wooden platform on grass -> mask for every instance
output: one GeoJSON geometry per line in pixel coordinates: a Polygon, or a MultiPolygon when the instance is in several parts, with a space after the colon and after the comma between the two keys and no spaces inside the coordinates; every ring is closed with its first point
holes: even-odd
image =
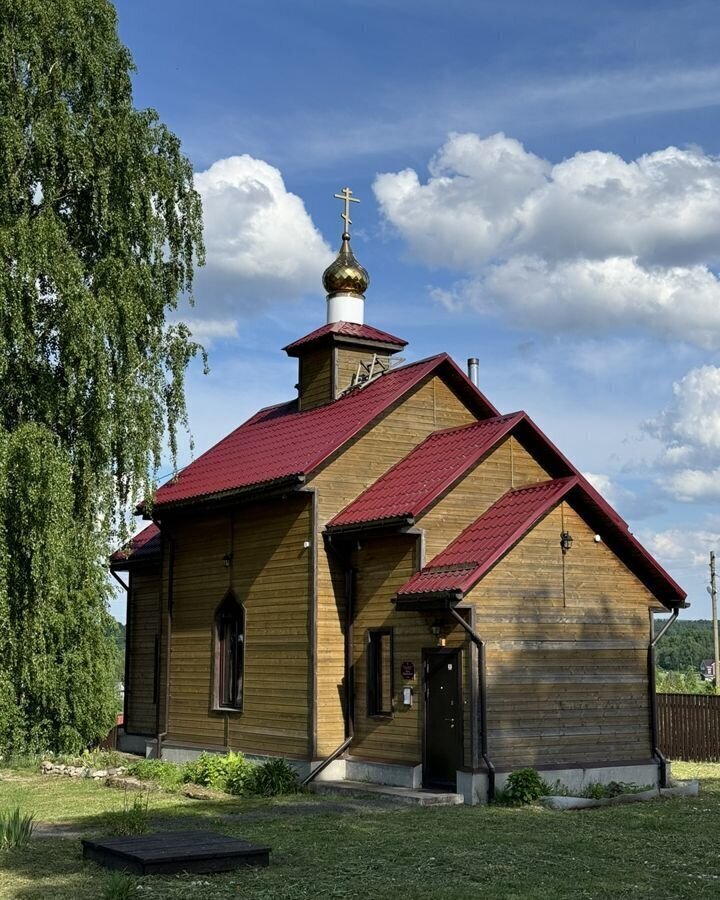
{"type": "Polygon", "coordinates": [[[169,874],[182,872],[203,873],[223,872],[247,866],[268,866],[271,847],[256,844],[208,831],[174,831],[155,833],[132,837],[109,838],[96,840],[83,839],[83,857],[107,868],[121,870],[138,875],[169,874]]]}

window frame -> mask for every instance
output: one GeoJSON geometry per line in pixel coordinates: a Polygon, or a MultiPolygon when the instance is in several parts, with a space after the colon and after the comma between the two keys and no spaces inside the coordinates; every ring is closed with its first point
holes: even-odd
{"type": "Polygon", "coordinates": [[[367,661],[367,714],[369,718],[376,718],[387,719],[393,717],[394,711],[393,705],[395,680],[394,675],[394,629],[390,627],[368,629],[366,635],[367,661]],[[378,701],[382,697],[383,672],[382,665],[382,636],[389,637],[389,688],[386,707],[382,708],[383,704],[378,701]]]}
{"type": "Polygon", "coordinates": [[[213,684],[212,709],[217,712],[226,713],[242,713],[244,709],[247,620],[246,609],[232,590],[227,592],[215,610],[213,618],[213,684]],[[224,701],[228,686],[225,666],[227,657],[225,645],[227,638],[225,630],[229,623],[236,629],[234,633],[234,652],[231,660],[235,671],[229,676],[234,685],[230,685],[230,702],[224,701]]]}

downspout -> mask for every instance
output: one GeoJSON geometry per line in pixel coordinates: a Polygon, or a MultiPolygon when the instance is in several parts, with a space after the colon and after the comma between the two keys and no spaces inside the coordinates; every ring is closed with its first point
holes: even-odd
{"type": "Polygon", "coordinates": [[[354,597],[356,570],[351,566],[350,555],[344,556],[337,551],[330,541],[326,540],[326,547],[330,549],[343,566],[345,574],[345,622],[344,645],[344,728],[345,736],[343,742],[324,759],[318,766],[311,770],[300,786],[304,787],[312,781],[334,761],[349,748],[354,736],[354,697],[352,655],[353,641],[354,597]]]}
{"type": "Polygon", "coordinates": [[[451,614],[467,633],[478,649],[478,674],[479,696],[479,708],[481,735],[481,741],[480,752],[488,772],[488,802],[492,803],[495,798],[495,768],[488,754],[487,727],[486,676],[485,653],[485,643],[474,629],[457,611],[454,607],[450,606],[448,610],[451,614]]]}
{"type": "Polygon", "coordinates": [[[649,703],[652,757],[657,760],[660,772],[660,784],[662,788],[668,787],[667,762],[658,745],[657,709],[656,706],[656,675],[655,646],[677,620],[679,613],[679,607],[675,607],[672,611],[670,618],[665,622],[658,634],[651,638],[648,648],[647,660],[649,703]]]}

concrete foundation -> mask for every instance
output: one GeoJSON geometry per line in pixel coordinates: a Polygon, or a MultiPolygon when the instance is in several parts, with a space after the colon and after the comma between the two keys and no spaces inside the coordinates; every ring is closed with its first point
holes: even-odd
{"type": "Polygon", "coordinates": [[[408,766],[375,762],[349,758],[346,762],[345,779],[356,782],[363,782],[409,788],[415,790],[422,787],[422,765],[408,766]]]}
{"type": "Polygon", "coordinates": [[[117,745],[118,749],[122,752],[136,754],[143,756],[147,755],[146,749],[149,739],[147,736],[126,734],[123,728],[118,730],[117,745]]]}

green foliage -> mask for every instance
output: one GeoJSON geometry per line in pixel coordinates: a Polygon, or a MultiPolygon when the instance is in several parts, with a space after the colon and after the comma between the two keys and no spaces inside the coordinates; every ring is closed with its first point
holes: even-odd
{"type": "Polygon", "coordinates": [[[102,900],[129,900],[136,893],[136,884],[134,880],[121,872],[112,872],[105,885],[104,891],[102,895],[102,900]]]}
{"type": "Polygon", "coordinates": [[[256,795],[269,797],[298,792],[299,787],[297,772],[287,760],[280,758],[270,759],[255,767],[248,787],[250,792],[256,795]]]}
{"type": "Polygon", "coordinates": [[[714,686],[713,682],[702,681],[697,670],[689,669],[684,672],[656,669],[656,692],[661,693],[684,693],[699,694],[714,693],[714,686]]]}
{"type": "Polygon", "coordinates": [[[113,816],[110,825],[110,833],[115,836],[133,836],[147,832],[149,825],[149,792],[143,795],[135,794],[129,803],[127,790],[124,797],[124,805],[122,810],[113,816]]]}
{"type": "Polygon", "coordinates": [[[108,590],[103,562],[123,528],[129,501],[150,493],[166,439],[175,459],[178,428],[185,423],[184,371],[198,350],[186,326],[167,322],[180,294],[191,296],[194,264],[203,257],[200,200],[193,188],[191,167],[176,138],[151,110],[134,109],[131,84],[132,59],[118,38],[115,9],[109,0],[4,0],[0,22],[0,442],[0,753],[51,750],[76,753],[104,736],[115,721],[115,680],[119,665],[107,609],[108,590]]]}
{"type": "MultiPolygon", "coordinates": [[[[713,658],[714,648],[711,622],[707,620],[685,620],[679,619],[657,645],[656,652],[657,665],[662,669],[683,672],[690,670],[697,672],[703,659],[713,658]]],[[[655,623],[659,629],[659,623],[655,623]]]]}
{"type": "Polygon", "coordinates": [[[227,791],[238,795],[244,792],[246,785],[254,767],[247,761],[242,753],[235,753],[231,752],[224,756],[203,752],[197,760],[186,764],[182,769],[182,777],[184,782],[189,782],[221,791],[227,791]]]}
{"type": "Polygon", "coordinates": [[[13,809],[0,812],[0,849],[7,850],[22,848],[28,844],[33,830],[33,814],[23,814],[18,806],[13,809]]]}
{"type": "Polygon", "coordinates": [[[511,773],[507,778],[502,795],[503,801],[512,805],[522,805],[530,803],[549,793],[549,787],[534,768],[524,768],[511,773]]]}
{"type": "Polygon", "coordinates": [[[97,770],[101,769],[116,768],[126,765],[127,760],[120,752],[109,750],[93,750],[83,752],[77,755],[59,754],[47,754],[43,756],[43,760],[48,760],[60,764],[97,770]]]}
{"type": "Polygon", "coordinates": [[[173,763],[156,759],[144,759],[128,767],[128,774],[142,780],[155,782],[166,790],[171,790],[180,786],[184,781],[182,769],[173,763]]]}

